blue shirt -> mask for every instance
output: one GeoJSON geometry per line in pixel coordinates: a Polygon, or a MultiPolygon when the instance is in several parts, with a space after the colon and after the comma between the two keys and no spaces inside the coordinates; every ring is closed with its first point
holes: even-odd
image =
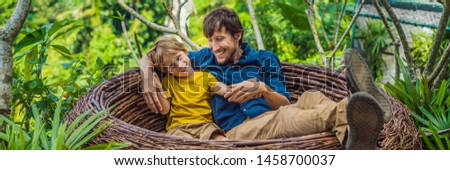
{"type": "MultiPolygon", "coordinates": [[[[188,54],[194,69],[212,73],[218,80],[228,85],[239,83],[252,78],[256,78],[260,81],[270,86],[275,91],[285,96],[290,100],[290,95],[286,88],[284,81],[284,75],[281,69],[281,64],[276,54],[264,50],[260,50],[256,52],[250,47],[248,43],[243,43],[241,46],[243,53],[237,64],[231,64],[219,65],[216,60],[213,53],[208,47],[188,54]]],[[[251,99],[241,103],[230,102],[222,96],[218,95],[214,95],[211,100],[212,114],[217,125],[224,130],[229,130],[242,123],[247,117],[252,118],[256,117],[272,109],[263,97],[254,99],[251,99]]]]}

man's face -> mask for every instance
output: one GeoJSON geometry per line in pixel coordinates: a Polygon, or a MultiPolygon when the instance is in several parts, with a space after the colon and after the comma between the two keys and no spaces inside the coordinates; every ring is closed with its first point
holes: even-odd
{"type": "Polygon", "coordinates": [[[236,53],[236,52],[239,47],[239,41],[241,37],[241,34],[232,35],[227,31],[226,31],[225,27],[223,27],[219,30],[217,29],[211,37],[208,37],[209,47],[212,51],[218,63],[218,64],[223,65],[230,61],[233,57],[240,57],[238,56],[233,56],[237,54],[236,53]]]}

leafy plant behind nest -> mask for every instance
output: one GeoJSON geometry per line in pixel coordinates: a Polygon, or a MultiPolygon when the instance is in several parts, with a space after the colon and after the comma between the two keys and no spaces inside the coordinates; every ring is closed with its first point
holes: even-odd
{"type": "Polygon", "coordinates": [[[90,149],[100,150],[105,149],[118,149],[130,146],[130,143],[119,143],[112,140],[108,143],[93,145],[95,146],[84,147],[87,143],[102,132],[111,125],[111,122],[102,122],[107,117],[106,110],[101,111],[92,115],[93,116],[87,117],[92,111],[87,111],[76,118],[69,126],[67,122],[61,122],[61,99],[58,103],[52,120],[51,129],[46,129],[45,122],[42,116],[42,111],[38,110],[37,105],[32,105],[33,118],[34,120],[33,125],[27,130],[21,123],[17,123],[2,115],[0,115],[0,126],[4,123],[6,123],[6,132],[0,132],[0,149],[17,150],[67,150],[90,149]]]}
{"type": "Polygon", "coordinates": [[[394,78],[395,84],[393,85],[388,82],[385,86],[386,91],[406,105],[412,111],[412,115],[419,129],[419,131],[428,149],[443,149],[447,150],[450,149],[450,133],[448,133],[448,129],[450,129],[450,93],[448,80],[443,81],[438,89],[430,89],[428,80],[425,76],[421,80],[416,77],[415,86],[410,79],[409,73],[402,61],[397,55],[395,59],[397,59],[404,78],[404,80],[398,78],[394,78]]]}

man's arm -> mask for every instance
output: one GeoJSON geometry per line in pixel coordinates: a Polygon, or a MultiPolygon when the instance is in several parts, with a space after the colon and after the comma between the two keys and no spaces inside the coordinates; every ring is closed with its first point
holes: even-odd
{"type": "Polygon", "coordinates": [[[282,106],[289,105],[290,103],[290,101],[283,95],[275,91],[263,82],[259,82],[263,89],[261,93],[271,108],[271,109],[275,110],[282,106]]]}
{"type": "Polygon", "coordinates": [[[290,104],[289,100],[283,95],[275,91],[269,86],[267,85],[263,82],[258,81],[258,80],[253,78],[240,83],[234,84],[230,86],[232,91],[224,96],[226,99],[227,97],[230,102],[236,102],[240,103],[253,98],[257,98],[263,96],[271,108],[271,109],[275,110],[282,106],[290,104]]]}
{"type": "Polygon", "coordinates": [[[226,98],[231,102],[243,102],[249,99],[263,96],[268,103],[271,109],[277,109],[282,106],[290,104],[289,94],[284,83],[284,75],[281,69],[281,63],[278,58],[275,54],[264,50],[260,56],[264,56],[264,60],[262,57],[262,71],[258,74],[262,74],[264,81],[258,81],[258,79],[254,78],[235,84],[231,85],[232,91],[231,93],[224,96],[226,98]]]}
{"type": "Polygon", "coordinates": [[[214,92],[212,93],[217,94],[223,96],[227,93],[231,92],[231,90],[228,86],[221,82],[216,82],[214,86],[211,90],[211,92],[214,92]]]}
{"type": "Polygon", "coordinates": [[[161,82],[159,81],[154,81],[154,76],[150,76],[155,74],[156,77],[158,77],[154,72],[153,68],[153,64],[147,55],[146,55],[140,60],[139,64],[142,82],[142,86],[143,96],[146,103],[150,110],[155,113],[158,113],[163,110],[160,100],[158,96],[161,95],[161,97],[166,98],[166,97],[163,93],[156,91],[158,90],[163,91],[157,88],[157,87],[161,88],[161,82]],[[157,94],[160,93],[162,94],[157,94]]]}
{"type": "Polygon", "coordinates": [[[170,103],[171,101],[169,100],[171,99],[164,96],[162,96],[162,93],[158,93],[158,98],[161,103],[162,109],[160,112],[160,114],[165,115],[169,113],[171,104],[170,103]]]}
{"type": "MultiPolygon", "coordinates": [[[[169,113],[171,105],[171,96],[173,96],[169,94],[168,97],[165,95],[164,91],[162,92],[158,92],[157,95],[159,101],[160,101],[162,110],[161,108],[160,113],[160,114],[165,115],[169,113]]],[[[155,73],[153,77],[153,80],[157,82],[161,82],[159,78],[156,73],[155,73]]],[[[162,86],[157,86],[156,85],[157,89],[162,89],[162,86]]],[[[166,88],[168,87],[166,86],[165,86],[166,88]]],[[[163,83],[165,83],[164,81],[163,83]]]]}

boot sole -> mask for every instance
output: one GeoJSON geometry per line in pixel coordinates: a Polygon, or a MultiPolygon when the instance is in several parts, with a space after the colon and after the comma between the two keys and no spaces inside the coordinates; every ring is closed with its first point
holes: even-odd
{"type": "Polygon", "coordinates": [[[347,76],[347,82],[350,82],[353,87],[357,91],[363,91],[368,93],[374,97],[380,104],[382,108],[384,113],[383,117],[385,124],[391,119],[392,115],[392,108],[390,103],[386,96],[383,94],[375,84],[374,80],[371,75],[367,65],[363,59],[359,54],[359,53],[352,49],[350,49],[345,51],[344,58],[345,56],[345,63],[347,67],[347,74],[350,76],[347,76]]]}
{"type": "Polygon", "coordinates": [[[383,116],[381,107],[375,98],[364,92],[358,92],[351,96],[349,103],[347,107],[347,117],[349,128],[348,136],[346,145],[346,149],[353,150],[372,150],[376,149],[377,145],[377,140],[381,131],[383,127],[383,116]]]}

